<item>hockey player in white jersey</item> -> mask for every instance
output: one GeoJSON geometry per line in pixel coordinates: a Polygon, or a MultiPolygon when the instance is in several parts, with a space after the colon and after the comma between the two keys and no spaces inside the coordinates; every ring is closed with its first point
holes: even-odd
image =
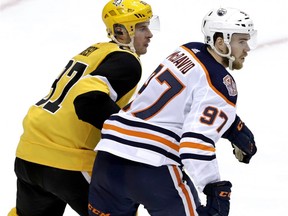
{"type": "Polygon", "coordinates": [[[252,20],[247,14],[237,9],[229,8],[221,8],[216,10],[212,10],[203,18],[202,31],[205,37],[205,43],[190,42],[179,47],[160,64],[140,90],[134,101],[118,113],[113,115],[104,123],[102,131],[102,138],[96,148],[98,152],[94,165],[97,175],[92,175],[89,198],[89,215],[131,216],[135,215],[138,205],[143,204],[151,216],[173,216],[228,216],[230,207],[230,196],[232,184],[228,181],[220,178],[216,155],[216,143],[222,137],[231,141],[236,158],[241,162],[248,163],[256,151],[256,147],[253,134],[236,114],[237,89],[233,77],[226,69],[242,69],[244,60],[251,48],[250,42],[254,41],[256,34],[252,20]],[[197,194],[197,190],[204,193],[207,197],[206,205],[201,204],[197,194]]]}

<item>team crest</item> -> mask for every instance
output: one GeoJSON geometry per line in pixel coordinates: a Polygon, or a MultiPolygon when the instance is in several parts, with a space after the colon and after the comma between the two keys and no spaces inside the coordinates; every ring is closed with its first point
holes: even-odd
{"type": "Polygon", "coordinates": [[[235,96],[237,95],[237,91],[236,84],[233,79],[230,75],[226,75],[223,79],[223,83],[224,83],[228,91],[228,94],[231,96],[235,96]]]}
{"type": "Polygon", "coordinates": [[[114,0],[113,4],[116,6],[119,6],[122,2],[124,0],[114,0]]]}

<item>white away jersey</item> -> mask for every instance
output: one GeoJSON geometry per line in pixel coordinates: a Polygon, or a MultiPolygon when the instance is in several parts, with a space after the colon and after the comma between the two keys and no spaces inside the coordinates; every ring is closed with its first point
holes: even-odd
{"type": "Polygon", "coordinates": [[[215,144],[234,121],[236,114],[237,91],[235,81],[225,68],[220,64],[208,53],[206,45],[201,43],[189,43],[179,47],[159,65],[139,91],[135,99],[126,107],[117,114],[112,115],[104,124],[102,131],[102,140],[98,143],[96,150],[106,151],[124,158],[143,163],[158,166],[173,164],[183,166],[201,191],[207,183],[220,180],[215,151],[215,144]]]}

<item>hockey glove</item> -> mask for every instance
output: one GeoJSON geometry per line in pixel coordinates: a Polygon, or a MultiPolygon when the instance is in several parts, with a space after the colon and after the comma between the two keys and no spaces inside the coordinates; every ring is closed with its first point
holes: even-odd
{"type": "Polygon", "coordinates": [[[253,155],[255,154],[257,150],[254,139],[254,136],[247,126],[241,120],[237,115],[235,120],[231,126],[222,136],[222,138],[224,138],[228,139],[231,143],[233,148],[233,152],[236,158],[241,162],[248,164],[253,155]]]}
{"type": "Polygon", "coordinates": [[[228,181],[219,181],[221,182],[210,183],[206,185],[203,191],[203,193],[207,196],[206,205],[207,206],[199,206],[197,209],[199,216],[228,216],[230,208],[230,196],[232,184],[228,181]]]}

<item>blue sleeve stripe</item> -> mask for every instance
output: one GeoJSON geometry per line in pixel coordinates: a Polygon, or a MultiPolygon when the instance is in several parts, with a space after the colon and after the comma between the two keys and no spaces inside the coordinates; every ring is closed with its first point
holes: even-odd
{"type": "Polygon", "coordinates": [[[182,138],[188,138],[186,137],[190,138],[188,137],[199,139],[207,143],[208,143],[212,144],[215,148],[215,144],[213,140],[201,134],[192,132],[186,132],[188,133],[184,133],[182,136],[182,138]]]}
{"type": "Polygon", "coordinates": [[[216,155],[209,156],[205,155],[192,154],[186,153],[185,154],[181,154],[180,156],[182,160],[185,159],[189,159],[200,160],[207,161],[211,161],[215,159],[216,159],[216,155]]]}

